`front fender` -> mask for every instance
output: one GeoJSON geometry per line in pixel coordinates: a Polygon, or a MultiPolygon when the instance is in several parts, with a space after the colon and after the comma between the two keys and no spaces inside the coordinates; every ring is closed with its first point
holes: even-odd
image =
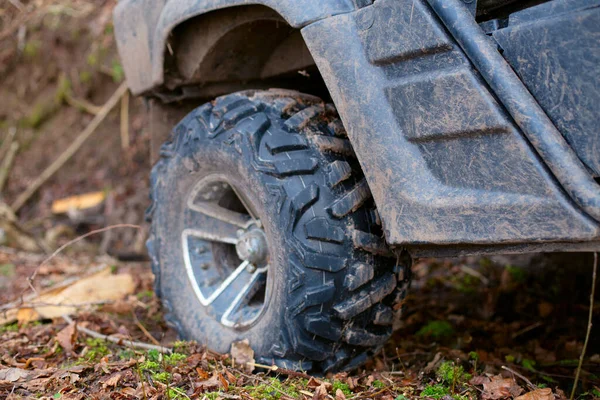
{"type": "Polygon", "coordinates": [[[114,21],[117,44],[128,84],[133,94],[146,92],[162,84],[164,77],[164,53],[168,35],[177,25],[189,19],[214,10],[243,5],[263,5],[277,11],[293,28],[301,28],[311,23],[331,16],[350,12],[356,9],[353,0],[292,0],[286,1],[272,0],[121,0],[114,10],[114,21]]]}

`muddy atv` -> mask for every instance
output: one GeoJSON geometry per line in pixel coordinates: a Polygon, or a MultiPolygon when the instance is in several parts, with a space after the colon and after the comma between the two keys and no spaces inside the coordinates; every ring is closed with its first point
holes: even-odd
{"type": "Polygon", "coordinates": [[[546,251],[600,251],[600,58],[600,0],[513,1],[509,0],[257,0],[255,5],[243,0],[121,0],[115,11],[115,32],[130,91],[147,98],[152,130],[152,160],[149,253],[168,322],[185,338],[194,339],[216,351],[227,352],[233,343],[247,338],[260,363],[319,373],[356,368],[381,348],[400,322],[402,303],[409,285],[412,258],[546,251]]]}

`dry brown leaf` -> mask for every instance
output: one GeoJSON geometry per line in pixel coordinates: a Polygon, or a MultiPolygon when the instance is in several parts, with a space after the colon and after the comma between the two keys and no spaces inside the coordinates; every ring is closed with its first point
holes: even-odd
{"type": "Polygon", "coordinates": [[[323,383],[316,389],[312,398],[314,400],[321,400],[326,398],[328,394],[328,392],[325,384],[323,383]]]}
{"type": "Polygon", "coordinates": [[[554,396],[551,389],[549,388],[545,388],[541,389],[538,389],[515,398],[515,400],[554,400],[554,396]]]}
{"type": "Polygon", "coordinates": [[[342,390],[341,389],[337,389],[335,395],[335,400],[346,400],[346,398],[342,390]]]}
{"type": "Polygon", "coordinates": [[[99,272],[80,279],[67,286],[51,290],[31,300],[29,307],[17,307],[0,314],[0,326],[17,320],[21,323],[34,321],[40,318],[52,319],[66,314],[70,314],[77,310],[78,306],[68,306],[73,305],[92,304],[118,300],[133,292],[135,287],[134,280],[130,274],[112,275],[109,267],[99,272]]]}
{"type": "Polygon", "coordinates": [[[73,349],[73,345],[76,341],[77,335],[77,329],[75,324],[70,324],[57,333],[56,338],[57,341],[65,351],[68,355],[72,353],[73,349]]]}
{"type": "Polygon", "coordinates": [[[487,400],[492,400],[503,399],[519,395],[522,391],[522,387],[518,386],[514,379],[510,378],[504,378],[500,375],[496,375],[486,382],[482,382],[483,386],[483,390],[482,399],[487,400]]]}
{"type": "Polygon", "coordinates": [[[113,373],[103,384],[104,387],[116,387],[117,385],[124,373],[122,372],[116,372],[118,373],[113,373]]]}
{"type": "Polygon", "coordinates": [[[201,380],[205,380],[209,378],[209,374],[201,368],[199,367],[197,367],[196,370],[201,380]]]}
{"type": "Polygon", "coordinates": [[[81,210],[94,207],[98,205],[103,202],[106,196],[106,192],[91,192],[93,193],[88,193],[56,200],[53,202],[51,207],[52,213],[57,214],[65,213],[71,210],[81,210]]]}
{"type": "Polygon", "coordinates": [[[225,391],[228,391],[229,387],[229,383],[227,381],[220,372],[219,374],[218,372],[218,377],[225,391]]]}
{"type": "Polygon", "coordinates": [[[25,370],[18,368],[7,368],[9,369],[0,370],[0,381],[4,381],[15,382],[22,378],[26,378],[29,374],[29,372],[25,370]]]}
{"type": "Polygon", "coordinates": [[[255,363],[254,355],[254,351],[250,346],[248,338],[244,340],[232,343],[231,348],[231,356],[236,364],[240,364],[246,372],[251,373],[255,368],[253,364],[255,363]]]}

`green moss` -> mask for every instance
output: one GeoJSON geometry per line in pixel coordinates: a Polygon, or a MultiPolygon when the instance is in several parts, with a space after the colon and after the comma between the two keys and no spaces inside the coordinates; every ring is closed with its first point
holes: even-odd
{"type": "Polygon", "coordinates": [[[465,383],[466,381],[470,380],[472,376],[464,371],[463,367],[459,365],[455,365],[454,362],[446,361],[440,365],[436,373],[437,377],[444,382],[452,385],[465,383]]]}
{"type": "Polygon", "coordinates": [[[290,385],[286,387],[276,378],[270,378],[266,384],[262,384],[255,386],[249,386],[245,389],[247,389],[251,398],[261,399],[268,400],[279,400],[282,396],[282,392],[289,396],[293,398],[299,398],[299,393],[297,390],[295,385],[290,385]]]}
{"type": "Polygon", "coordinates": [[[523,359],[521,363],[524,368],[532,372],[536,372],[535,366],[536,364],[537,363],[533,360],[527,359],[523,359]]]}
{"type": "Polygon", "coordinates": [[[386,386],[383,382],[379,380],[374,380],[372,384],[372,387],[376,388],[381,389],[385,388],[386,386]]]}
{"type": "Polygon", "coordinates": [[[165,384],[169,382],[171,379],[171,374],[165,371],[160,371],[162,372],[157,372],[153,374],[152,375],[152,379],[156,381],[158,381],[165,384]]]}
{"type": "Polygon", "coordinates": [[[446,396],[450,396],[456,400],[468,400],[469,398],[468,396],[464,396],[456,394],[451,394],[449,388],[441,384],[434,385],[430,385],[424,388],[419,397],[425,397],[432,398],[438,400],[442,399],[446,396]]]}
{"type": "Polygon", "coordinates": [[[120,63],[116,60],[113,60],[111,68],[111,74],[114,82],[119,83],[124,80],[124,72],[123,68],[120,63]]]}
{"type": "Polygon", "coordinates": [[[104,340],[95,338],[87,338],[86,341],[86,346],[89,348],[85,355],[85,360],[90,361],[96,361],[109,354],[110,352],[109,348],[106,346],[106,342],[104,340]]]}
{"type": "Polygon", "coordinates": [[[524,269],[511,265],[506,265],[505,267],[514,282],[520,283],[524,283],[526,279],[526,273],[524,269]]]}
{"type": "Polygon", "coordinates": [[[174,352],[181,353],[189,355],[190,349],[192,342],[178,340],[173,343],[173,350],[174,352]]]}
{"type": "Polygon", "coordinates": [[[50,101],[42,101],[35,103],[30,112],[30,113],[19,121],[20,127],[35,129],[42,125],[45,121],[49,119],[59,108],[59,104],[53,99],[50,101]]]}
{"type": "Polygon", "coordinates": [[[204,398],[208,400],[215,400],[219,398],[221,394],[221,392],[207,392],[209,393],[204,393],[202,396],[202,398],[204,398]]]}
{"type": "Polygon", "coordinates": [[[161,368],[159,363],[154,361],[146,360],[139,365],[140,370],[147,371],[157,371],[161,368]]]}
{"type": "Polygon", "coordinates": [[[514,363],[515,361],[515,357],[512,355],[506,355],[505,357],[505,361],[509,363],[514,363]]]}
{"type": "Polygon", "coordinates": [[[418,336],[431,338],[435,340],[445,339],[450,337],[454,334],[454,330],[452,326],[449,322],[445,321],[437,320],[439,321],[431,321],[421,328],[416,334],[418,336]]]}
{"type": "Polygon", "coordinates": [[[89,54],[86,59],[87,64],[91,67],[96,67],[98,64],[98,55],[94,52],[93,52],[89,54]]]}
{"type": "Polygon", "coordinates": [[[42,43],[38,40],[36,40],[32,39],[32,40],[27,41],[23,49],[23,54],[28,58],[34,58],[38,53],[42,43]]]}
{"type": "Polygon", "coordinates": [[[187,356],[183,354],[177,353],[171,353],[173,354],[165,355],[165,359],[166,363],[173,366],[178,364],[187,359],[187,356]]]}
{"type": "Polygon", "coordinates": [[[79,82],[82,84],[88,84],[91,82],[92,78],[92,74],[90,71],[86,70],[83,70],[79,72],[79,82]]]}
{"type": "Polygon", "coordinates": [[[140,300],[150,300],[153,296],[154,292],[150,290],[146,290],[136,294],[136,297],[140,300]]]}
{"type": "Polygon", "coordinates": [[[0,326],[0,335],[1,333],[12,332],[17,332],[19,331],[19,327],[17,322],[13,322],[15,323],[4,325],[5,326],[0,326]]]}
{"type": "Polygon", "coordinates": [[[461,277],[457,276],[452,279],[455,288],[460,292],[466,294],[470,294],[475,293],[477,288],[479,284],[479,280],[471,275],[466,274],[461,277]]]}
{"type": "Polygon", "coordinates": [[[0,276],[2,276],[10,278],[15,276],[15,265],[10,263],[5,263],[7,264],[0,264],[0,276]]]}
{"type": "Polygon", "coordinates": [[[469,357],[469,359],[476,361],[480,360],[479,359],[478,353],[474,351],[472,351],[468,353],[469,357]]]}
{"type": "Polygon", "coordinates": [[[401,394],[402,395],[398,395],[395,399],[396,400],[410,400],[407,397],[401,394]]]}
{"type": "Polygon", "coordinates": [[[71,92],[71,82],[64,74],[60,76],[55,94],[55,101],[60,104],[65,102],[67,98],[71,92]]]}
{"type": "Polygon", "coordinates": [[[155,349],[152,349],[147,352],[147,360],[153,362],[159,362],[161,359],[161,354],[159,351],[155,349]]]}
{"type": "Polygon", "coordinates": [[[441,384],[438,384],[434,385],[429,385],[423,389],[423,390],[420,395],[422,397],[430,397],[436,399],[440,399],[447,395],[449,395],[449,389],[445,386],[441,384]]]}
{"type": "Polygon", "coordinates": [[[350,389],[348,384],[347,384],[337,380],[332,383],[332,393],[334,394],[336,393],[338,389],[342,391],[346,397],[350,396],[352,395],[352,391],[350,389]]]}
{"type": "Polygon", "coordinates": [[[135,352],[129,349],[124,349],[126,350],[121,350],[118,354],[119,359],[124,360],[129,360],[135,357],[135,352]]]}

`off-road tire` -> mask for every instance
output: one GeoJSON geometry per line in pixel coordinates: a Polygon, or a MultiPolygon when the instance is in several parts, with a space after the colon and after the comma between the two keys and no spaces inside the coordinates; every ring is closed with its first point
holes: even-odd
{"type": "Polygon", "coordinates": [[[162,146],[161,156],[151,173],[151,204],[146,215],[153,223],[147,245],[155,278],[156,293],[162,298],[166,319],[185,339],[194,339],[216,351],[228,352],[233,341],[248,339],[256,354],[257,361],[291,369],[322,372],[354,369],[362,364],[388,340],[399,317],[401,306],[410,282],[410,257],[392,253],[385,244],[380,223],[370,191],[334,106],[312,96],[284,90],[241,92],[221,97],[194,110],[174,128],[170,140],[162,146]],[[178,244],[177,223],[181,200],[192,185],[212,170],[237,177],[257,198],[275,266],[273,295],[264,314],[254,327],[242,331],[227,328],[210,320],[194,297],[184,272],[178,244]]]}

